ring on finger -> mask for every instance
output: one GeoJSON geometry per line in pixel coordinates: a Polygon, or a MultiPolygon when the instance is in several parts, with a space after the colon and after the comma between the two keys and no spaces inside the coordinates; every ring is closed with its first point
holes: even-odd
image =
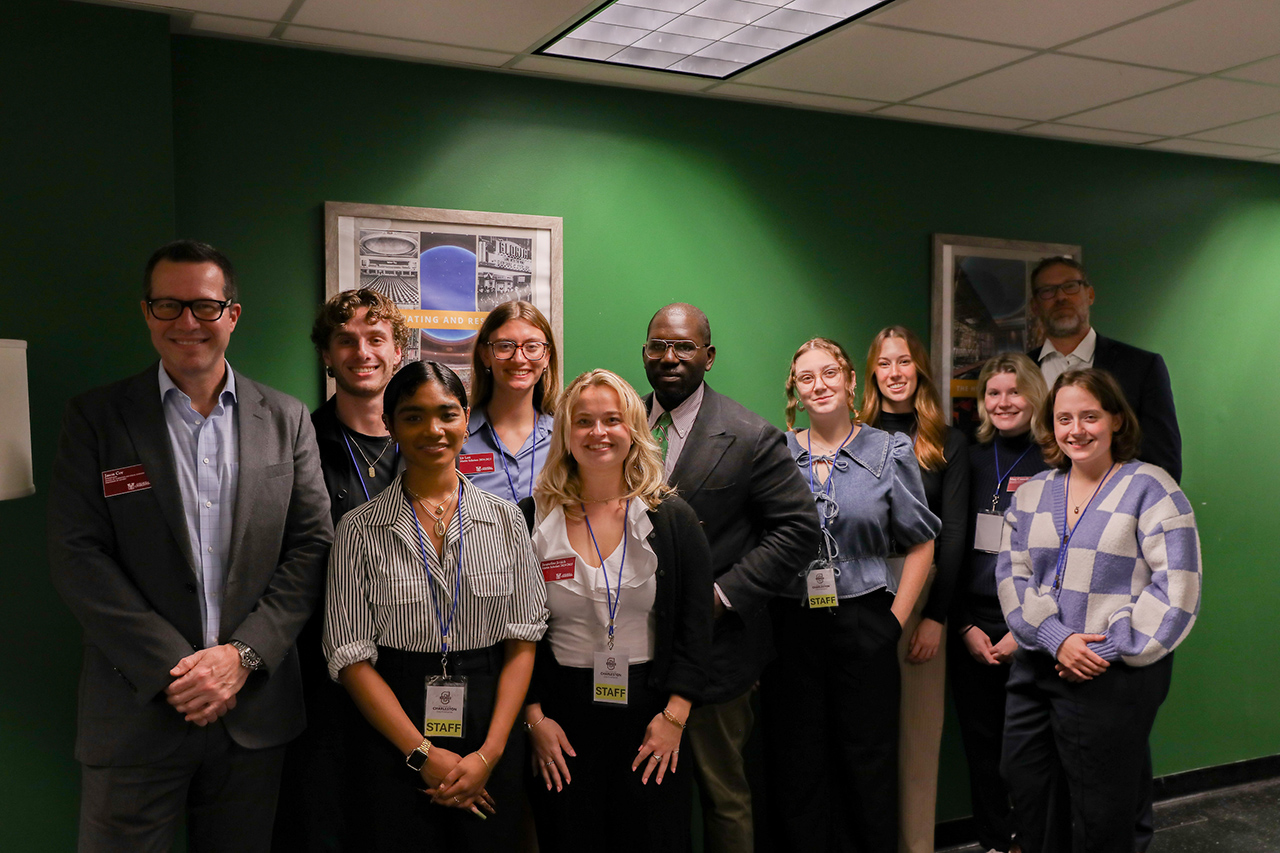
{"type": "Polygon", "coordinates": [[[663,758],[663,756],[655,753],[651,756],[653,760],[661,761],[663,758]]]}
{"type": "Polygon", "coordinates": [[[544,762],[545,767],[546,766],[551,766],[554,764],[554,760],[548,760],[544,762]]]}

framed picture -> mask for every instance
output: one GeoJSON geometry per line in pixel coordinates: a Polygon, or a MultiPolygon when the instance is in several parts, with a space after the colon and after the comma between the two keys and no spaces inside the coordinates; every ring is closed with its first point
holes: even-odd
{"type": "Polygon", "coordinates": [[[381,292],[397,304],[415,332],[403,361],[433,360],[448,365],[471,386],[471,356],[477,332],[490,310],[504,302],[518,299],[534,303],[549,319],[563,366],[562,247],[563,227],[559,217],[332,202],[325,202],[326,299],[346,289],[369,288],[381,292]]]}
{"type": "Polygon", "coordinates": [[[1067,256],[1082,262],[1081,246],[941,234],[933,235],[932,360],[944,411],[950,414],[951,423],[972,436],[978,422],[977,380],[983,363],[995,354],[1012,351],[1024,352],[1043,343],[1043,330],[1028,308],[1031,295],[1030,273],[1041,259],[1052,256],[1067,256]]]}

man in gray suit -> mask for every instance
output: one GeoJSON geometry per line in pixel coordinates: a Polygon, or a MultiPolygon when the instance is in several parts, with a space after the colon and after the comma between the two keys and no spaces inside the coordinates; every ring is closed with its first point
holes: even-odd
{"type": "Polygon", "coordinates": [[[691,713],[686,730],[702,801],[704,820],[704,849],[710,853],[749,853],[754,848],[751,798],[741,752],[754,722],[750,698],[752,688],[773,653],[767,604],[817,552],[821,533],[813,499],[778,429],[731,399],[712,390],[703,380],[716,358],[706,314],[692,305],[677,303],[662,308],[651,320],[643,353],[647,377],[652,387],[649,423],[664,451],[668,480],[697,513],[712,550],[715,620],[711,668],[706,703],[691,713]]]}
{"type": "Polygon", "coordinates": [[[231,263],[208,244],[179,240],[156,250],[146,268],[142,310],[161,361],[129,379],[88,392],[69,403],[54,468],[49,505],[49,551],[53,583],[82,626],[84,647],[76,753],[82,769],[79,849],[83,851],[167,851],[184,811],[192,851],[267,851],[284,747],[306,725],[294,639],[315,605],[333,529],[311,421],[303,403],[233,372],[223,356],[241,312],[231,263]]]}

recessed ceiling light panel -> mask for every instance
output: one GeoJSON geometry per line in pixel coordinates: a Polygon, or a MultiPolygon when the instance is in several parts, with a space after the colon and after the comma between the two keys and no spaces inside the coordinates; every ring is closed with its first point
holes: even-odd
{"type": "Polygon", "coordinates": [[[618,0],[603,5],[540,48],[536,53],[595,62],[662,70],[674,73],[725,79],[884,5],[892,0],[618,0]]]}

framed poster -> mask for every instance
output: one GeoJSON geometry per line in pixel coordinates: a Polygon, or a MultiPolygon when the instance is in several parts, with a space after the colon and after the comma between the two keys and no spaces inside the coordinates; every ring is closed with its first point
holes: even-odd
{"type": "Polygon", "coordinates": [[[1024,352],[1043,343],[1044,336],[1038,320],[1028,309],[1031,296],[1030,274],[1039,261],[1049,256],[1067,256],[1082,262],[1081,246],[940,234],[933,235],[933,274],[931,339],[933,368],[944,408],[953,424],[972,437],[978,423],[977,380],[983,363],[995,354],[1012,351],[1024,352]]]}
{"type": "Polygon", "coordinates": [[[562,261],[562,219],[558,217],[331,202],[325,202],[326,300],[344,289],[369,288],[385,294],[401,308],[414,334],[403,361],[433,360],[448,365],[471,386],[471,356],[478,331],[489,311],[502,302],[518,299],[534,303],[549,319],[563,366],[562,261]]]}

